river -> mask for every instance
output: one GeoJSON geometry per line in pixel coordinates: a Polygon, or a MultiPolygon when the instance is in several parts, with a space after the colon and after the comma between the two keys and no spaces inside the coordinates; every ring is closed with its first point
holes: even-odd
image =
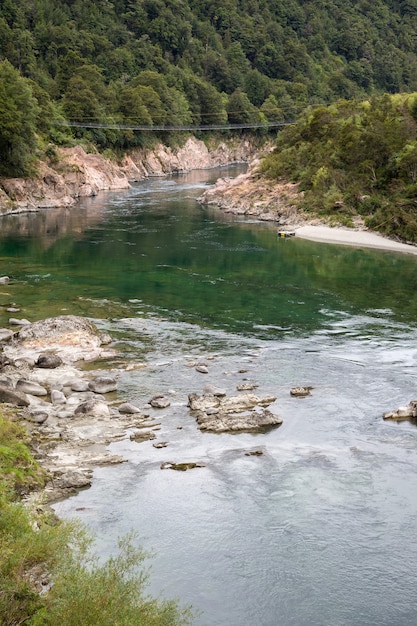
{"type": "Polygon", "coordinates": [[[32,320],[63,313],[85,314],[113,336],[119,353],[109,364],[118,374],[119,394],[141,406],[158,392],[170,394],[171,407],[151,411],[161,424],[156,440],[169,442],[167,448],[155,449],[150,441],[138,444],[127,439],[111,445],[111,450],[125,456],[127,463],[95,470],[93,487],[55,506],[63,518],[78,517],[95,531],[99,554],[112,554],[119,537],[135,529],[144,548],[155,553],[151,561],[150,592],[191,604],[199,613],[195,626],[408,626],[417,620],[417,551],[417,429],[411,422],[385,423],[381,414],[416,398],[417,334],[417,258],[401,254],[293,239],[278,239],[273,225],[246,221],[197,204],[196,199],[219,175],[235,175],[235,168],[140,182],[127,191],[104,194],[83,202],[74,210],[54,210],[2,219],[0,241],[1,272],[14,279],[0,291],[2,325],[7,323],[6,305],[18,304],[22,316],[32,320]],[[277,399],[270,409],[283,418],[283,426],[261,434],[201,434],[186,406],[189,392],[200,392],[210,382],[235,395],[237,384],[256,383],[258,395],[274,394],[277,399]],[[162,462],[198,461],[206,466],[183,472],[159,469],[162,462]],[[290,388],[297,385],[312,385],[310,397],[291,398],[290,388]],[[126,372],[126,361],[146,364],[145,368],[126,372]],[[207,364],[208,374],[196,372],[197,363],[207,364]]]}

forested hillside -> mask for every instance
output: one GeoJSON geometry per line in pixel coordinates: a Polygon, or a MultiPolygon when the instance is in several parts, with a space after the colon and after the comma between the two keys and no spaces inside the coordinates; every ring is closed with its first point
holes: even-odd
{"type": "MultiPolygon", "coordinates": [[[[57,121],[65,119],[87,122],[163,125],[238,123],[291,120],[309,104],[325,104],[340,98],[362,98],[371,93],[417,91],[417,0],[104,0],[2,0],[0,7],[0,165],[2,174],[28,174],[36,150],[53,152],[49,145],[71,141],[71,131],[57,125],[57,121]]],[[[96,129],[72,131],[93,141],[101,148],[124,149],[146,142],[145,134],[96,129]]]]}
{"type": "Polygon", "coordinates": [[[279,136],[275,152],[266,158],[263,164],[263,172],[270,178],[290,180],[298,182],[304,194],[300,204],[306,210],[352,226],[352,218],[357,215],[362,216],[366,225],[387,235],[417,243],[417,94],[403,95],[386,95],[374,96],[368,101],[340,101],[331,105],[306,108],[295,124],[287,127],[279,136]]]}

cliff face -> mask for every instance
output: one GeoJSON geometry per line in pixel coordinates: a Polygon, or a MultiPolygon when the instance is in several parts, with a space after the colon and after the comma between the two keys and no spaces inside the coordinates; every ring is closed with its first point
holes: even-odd
{"type": "Polygon", "coordinates": [[[79,198],[96,195],[99,191],[129,188],[129,181],[139,181],[151,176],[158,176],[225,165],[234,162],[245,162],[252,158],[256,149],[253,142],[241,138],[209,145],[194,138],[189,138],[183,146],[175,148],[166,147],[161,144],[150,150],[138,150],[124,157],[122,163],[118,165],[98,154],[86,153],[82,147],[57,149],[57,157],[53,163],[39,162],[37,176],[30,178],[0,179],[0,215],[61,206],[72,206],[79,198]]]}

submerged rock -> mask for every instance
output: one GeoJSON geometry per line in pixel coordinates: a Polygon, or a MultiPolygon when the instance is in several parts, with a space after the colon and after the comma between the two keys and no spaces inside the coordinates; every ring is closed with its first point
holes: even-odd
{"type": "Polygon", "coordinates": [[[295,387],[290,390],[290,395],[296,397],[305,397],[309,395],[311,395],[310,392],[313,387],[309,386],[297,386],[299,387],[295,387]]]}
{"type": "Polygon", "coordinates": [[[206,466],[202,463],[196,462],[172,463],[170,462],[163,462],[160,467],[162,469],[170,469],[178,471],[186,471],[189,469],[198,468],[202,468],[206,466]]]}
{"type": "Polygon", "coordinates": [[[140,430],[130,435],[130,440],[139,443],[141,442],[155,439],[156,437],[155,433],[148,431],[140,430]]]}

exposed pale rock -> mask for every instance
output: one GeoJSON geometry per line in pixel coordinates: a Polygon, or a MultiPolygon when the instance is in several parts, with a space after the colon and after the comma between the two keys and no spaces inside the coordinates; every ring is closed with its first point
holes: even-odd
{"type": "Polygon", "coordinates": [[[126,402],[124,402],[118,406],[118,409],[119,413],[126,414],[140,414],[141,410],[137,407],[130,403],[126,402]]]}
{"type": "Polygon", "coordinates": [[[10,279],[8,276],[3,276],[1,277],[0,278],[0,285],[3,285],[8,283],[10,279]]]}
{"type": "Polygon", "coordinates": [[[287,182],[272,182],[258,175],[260,159],[254,159],[248,172],[233,179],[226,178],[218,180],[215,185],[206,190],[199,200],[202,204],[213,204],[228,212],[241,215],[254,216],[260,220],[271,221],[276,221],[281,224],[289,224],[293,225],[305,223],[307,219],[298,205],[301,195],[298,184],[287,182]]]}
{"type": "Polygon", "coordinates": [[[384,414],[383,417],[384,420],[399,421],[413,419],[417,418],[417,399],[409,402],[408,406],[403,406],[393,411],[384,414]]]}
{"type": "Polygon", "coordinates": [[[31,357],[35,356],[36,361],[42,352],[49,354],[53,352],[57,354],[66,362],[73,362],[77,360],[98,358],[104,355],[108,356],[112,353],[103,353],[101,346],[101,336],[96,327],[87,319],[72,315],[64,315],[35,322],[21,329],[14,337],[12,343],[7,346],[7,355],[13,356],[16,352],[21,356],[31,357]]]}
{"type": "Polygon", "coordinates": [[[139,443],[144,441],[151,440],[155,439],[156,437],[155,433],[148,431],[141,430],[130,435],[130,441],[134,441],[139,443]]]}
{"type": "Polygon", "coordinates": [[[153,444],[153,447],[157,449],[161,449],[166,447],[168,446],[168,442],[157,442],[153,444]]]}
{"type": "Polygon", "coordinates": [[[64,393],[58,390],[54,389],[55,390],[51,390],[51,394],[50,395],[52,404],[57,405],[66,404],[67,400],[67,399],[64,393]]]}
{"type": "Polygon", "coordinates": [[[47,389],[35,382],[25,379],[19,379],[16,384],[16,390],[30,395],[37,396],[46,396],[48,392],[47,389]]]}
{"type": "Polygon", "coordinates": [[[211,395],[219,397],[223,397],[226,396],[226,391],[223,389],[211,384],[207,384],[206,386],[205,384],[203,391],[204,395],[211,395]]]}
{"type": "Polygon", "coordinates": [[[202,364],[201,365],[197,365],[195,369],[197,370],[195,371],[202,373],[207,374],[208,372],[209,371],[207,366],[202,364]]]}
{"type": "Polygon", "coordinates": [[[157,395],[152,398],[149,403],[153,408],[160,408],[158,409],[166,408],[171,405],[170,404],[170,400],[166,397],[162,395],[157,395]]]}
{"type": "Polygon", "coordinates": [[[10,325],[23,326],[27,326],[31,324],[31,323],[29,320],[25,319],[9,318],[9,323],[10,325]]]}
{"type": "Polygon", "coordinates": [[[267,428],[281,425],[283,420],[265,408],[262,411],[254,410],[250,412],[230,413],[226,413],[220,412],[215,415],[209,415],[199,411],[196,418],[199,425],[200,430],[204,431],[219,432],[234,432],[261,431],[267,428]]]}
{"type": "Polygon", "coordinates": [[[63,383],[63,388],[67,388],[71,391],[80,393],[82,392],[86,392],[89,388],[89,382],[80,378],[76,378],[74,379],[68,380],[63,383]]]}
{"type": "Polygon", "coordinates": [[[88,388],[92,391],[96,393],[104,394],[112,392],[117,390],[117,383],[116,379],[110,376],[100,376],[92,381],[88,384],[88,388]]]}
{"type": "Polygon", "coordinates": [[[260,411],[260,408],[271,404],[277,399],[273,396],[260,397],[249,393],[243,395],[226,398],[221,398],[211,395],[200,395],[193,393],[188,395],[188,405],[195,414],[200,430],[217,432],[250,431],[258,431],[273,426],[279,426],[283,420],[266,409],[260,411]]]}
{"type": "Polygon", "coordinates": [[[90,399],[80,404],[76,409],[74,414],[78,417],[85,416],[99,418],[109,418],[111,414],[108,405],[104,402],[100,400],[90,399]]]}
{"type": "Polygon", "coordinates": [[[11,339],[13,337],[14,333],[12,330],[1,328],[0,331],[0,341],[7,341],[11,339]]]}
{"type": "Polygon", "coordinates": [[[9,403],[16,406],[29,406],[30,401],[26,394],[22,392],[15,390],[8,386],[0,385],[0,403],[9,403]]]}

